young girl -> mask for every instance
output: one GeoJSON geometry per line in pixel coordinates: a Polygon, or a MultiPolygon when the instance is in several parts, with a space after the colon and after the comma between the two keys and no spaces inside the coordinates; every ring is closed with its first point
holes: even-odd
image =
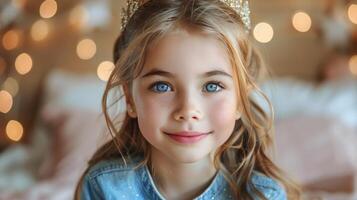
{"type": "Polygon", "coordinates": [[[271,120],[251,98],[251,93],[259,91],[255,83],[260,73],[261,61],[256,51],[249,40],[249,10],[246,2],[234,1],[227,2],[218,0],[150,0],[141,4],[135,1],[129,1],[128,9],[125,13],[123,30],[115,45],[114,56],[116,67],[109,80],[103,99],[103,109],[113,139],[102,147],[95,153],[78,185],[75,196],[76,199],[219,199],[271,199],[278,200],[299,198],[299,190],[286,179],[278,168],[268,157],[268,148],[272,142],[271,129],[271,120]],[[123,121],[119,124],[117,119],[111,117],[107,104],[108,94],[113,88],[124,91],[127,110],[123,121]]]}

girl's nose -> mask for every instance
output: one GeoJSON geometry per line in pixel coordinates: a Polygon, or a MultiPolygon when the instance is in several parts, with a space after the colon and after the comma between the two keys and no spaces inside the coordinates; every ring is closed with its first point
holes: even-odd
{"type": "Polygon", "coordinates": [[[193,110],[189,111],[186,111],[176,112],[174,116],[175,120],[180,121],[199,121],[202,117],[201,113],[197,111],[193,110]]]}
{"type": "Polygon", "coordinates": [[[191,97],[191,99],[186,100],[181,104],[180,108],[178,108],[174,114],[174,116],[175,120],[180,121],[196,121],[201,120],[203,116],[201,111],[200,111],[198,103],[191,97]]]}

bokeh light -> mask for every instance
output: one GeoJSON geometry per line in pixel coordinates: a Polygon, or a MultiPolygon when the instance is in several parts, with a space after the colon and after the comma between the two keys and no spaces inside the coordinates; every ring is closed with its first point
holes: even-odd
{"type": "Polygon", "coordinates": [[[1,90],[0,93],[0,112],[3,113],[7,113],[11,110],[13,103],[13,99],[10,93],[4,90],[1,90]]]}
{"type": "Polygon", "coordinates": [[[306,32],[310,30],[312,23],[311,17],[306,13],[304,12],[296,12],[298,13],[294,14],[292,21],[293,26],[297,31],[302,32],[306,32]]]}
{"type": "Polygon", "coordinates": [[[25,7],[26,0],[12,0],[11,2],[13,6],[19,9],[21,9],[25,7]]]}
{"type": "Polygon", "coordinates": [[[30,55],[26,53],[22,53],[16,58],[15,63],[15,67],[18,73],[22,75],[24,75],[31,71],[32,67],[33,64],[32,59],[30,55]]]}
{"type": "Polygon", "coordinates": [[[12,96],[13,97],[15,97],[17,94],[19,90],[19,85],[16,79],[12,78],[13,77],[8,77],[3,84],[3,89],[9,92],[12,96]]]}
{"type": "Polygon", "coordinates": [[[351,4],[348,9],[348,16],[351,22],[355,24],[357,24],[357,4],[351,4]]]}
{"type": "Polygon", "coordinates": [[[77,53],[78,57],[84,60],[88,60],[92,58],[95,55],[96,51],[96,45],[94,41],[90,39],[84,39],[80,41],[77,46],[77,53]]]}
{"type": "Polygon", "coordinates": [[[105,61],[101,63],[100,64],[97,69],[97,74],[99,78],[103,81],[107,82],[111,74],[114,69],[115,65],[111,62],[109,61],[105,61]]]}
{"type": "Polygon", "coordinates": [[[31,35],[32,39],[36,41],[40,41],[44,39],[48,36],[49,30],[49,26],[47,22],[43,20],[38,20],[32,25],[31,30],[31,35]]]}
{"type": "Polygon", "coordinates": [[[7,65],[5,59],[1,57],[0,58],[0,76],[3,75],[4,71],[5,73],[6,65],[7,65]]]}
{"type": "Polygon", "coordinates": [[[81,5],[79,5],[75,7],[71,10],[69,17],[69,23],[73,26],[80,29],[84,27],[85,27],[88,22],[88,11],[81,5]]]}
{"type": "Polygon", "coordinates": [[[47,18],[45,19],[53,17],[56,14],[57,10],[57,2],[54,0],[45,0],[45,2],[44,0],[40,6],[40,10],[39,8],[40,16],[43,18],[47,18]]]}
{"type": "Polygon", "coordinates": [[[15,30],[9,30],[3,35],[2,42],[4,49],[8,50],[12,50],[18,47],[19,45],[20,39],[20,35],[19,31],[15,30]]]}
{"type": "Polygon", "coordinates": [[[357,77],[357,55],[355,55],[351,57],[349,61],[349,68],[352,74],[356,75],[357,77]]]}
{"type": "Polygon", "coordinates": [[[24,131],[23,127],[21,123],[15,120],[11,120],[7,123],[6,128],[6,134],[8,137],[10,139],[17,142],[17,141],[21,140],[24,131]]]}
{"type": "Polygon", "coordinates": [[[271,25],[267,23],[263,22],[257,24],[254,29],[253,34],[255,39],[259,42],[263,43],[267,43],[271,41],[274,35],[274,31],[271,25]]]}

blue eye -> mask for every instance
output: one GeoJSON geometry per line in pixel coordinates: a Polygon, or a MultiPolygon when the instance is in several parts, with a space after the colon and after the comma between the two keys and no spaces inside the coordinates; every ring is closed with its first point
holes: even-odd
{"type": "Polygon", "coordinates": [[[223,89],[222,85],[221,87],[220,84],[215,82],[213,82],[206,84],[204,87],[204,91],[209,92],[217,92],[221,90],[222,89],[223,89]]]}
{"type": "Polygon", "coordinates": [[[153,84],[152,84],[150,88],[152,88],[150,89],[156,92],[162,93],[170,91],[172,91],[172,89],[169,85],[169,84],[162,82],[157,82],[153,84]]]}

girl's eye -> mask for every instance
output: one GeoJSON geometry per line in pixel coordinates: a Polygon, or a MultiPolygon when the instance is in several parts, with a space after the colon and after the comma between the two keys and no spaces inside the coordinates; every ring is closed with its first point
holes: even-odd
{"type": "Polygon", "coordinates": [[[221,86],[219,82],[209,82],[211,83],[207,83],[204,87],[204,91],[206,92],[210,92],[210,93],[214,92],[218,92],[224,88],[221,86]]]}
{"type": "Polygon", "coordinates": [[[150,86],[151,87],[149,88],[155,92],[162,93],[172,91],[172,89],[170,85],[166,83],[162,82],[157,82],[153,84],[150,86]]]}

